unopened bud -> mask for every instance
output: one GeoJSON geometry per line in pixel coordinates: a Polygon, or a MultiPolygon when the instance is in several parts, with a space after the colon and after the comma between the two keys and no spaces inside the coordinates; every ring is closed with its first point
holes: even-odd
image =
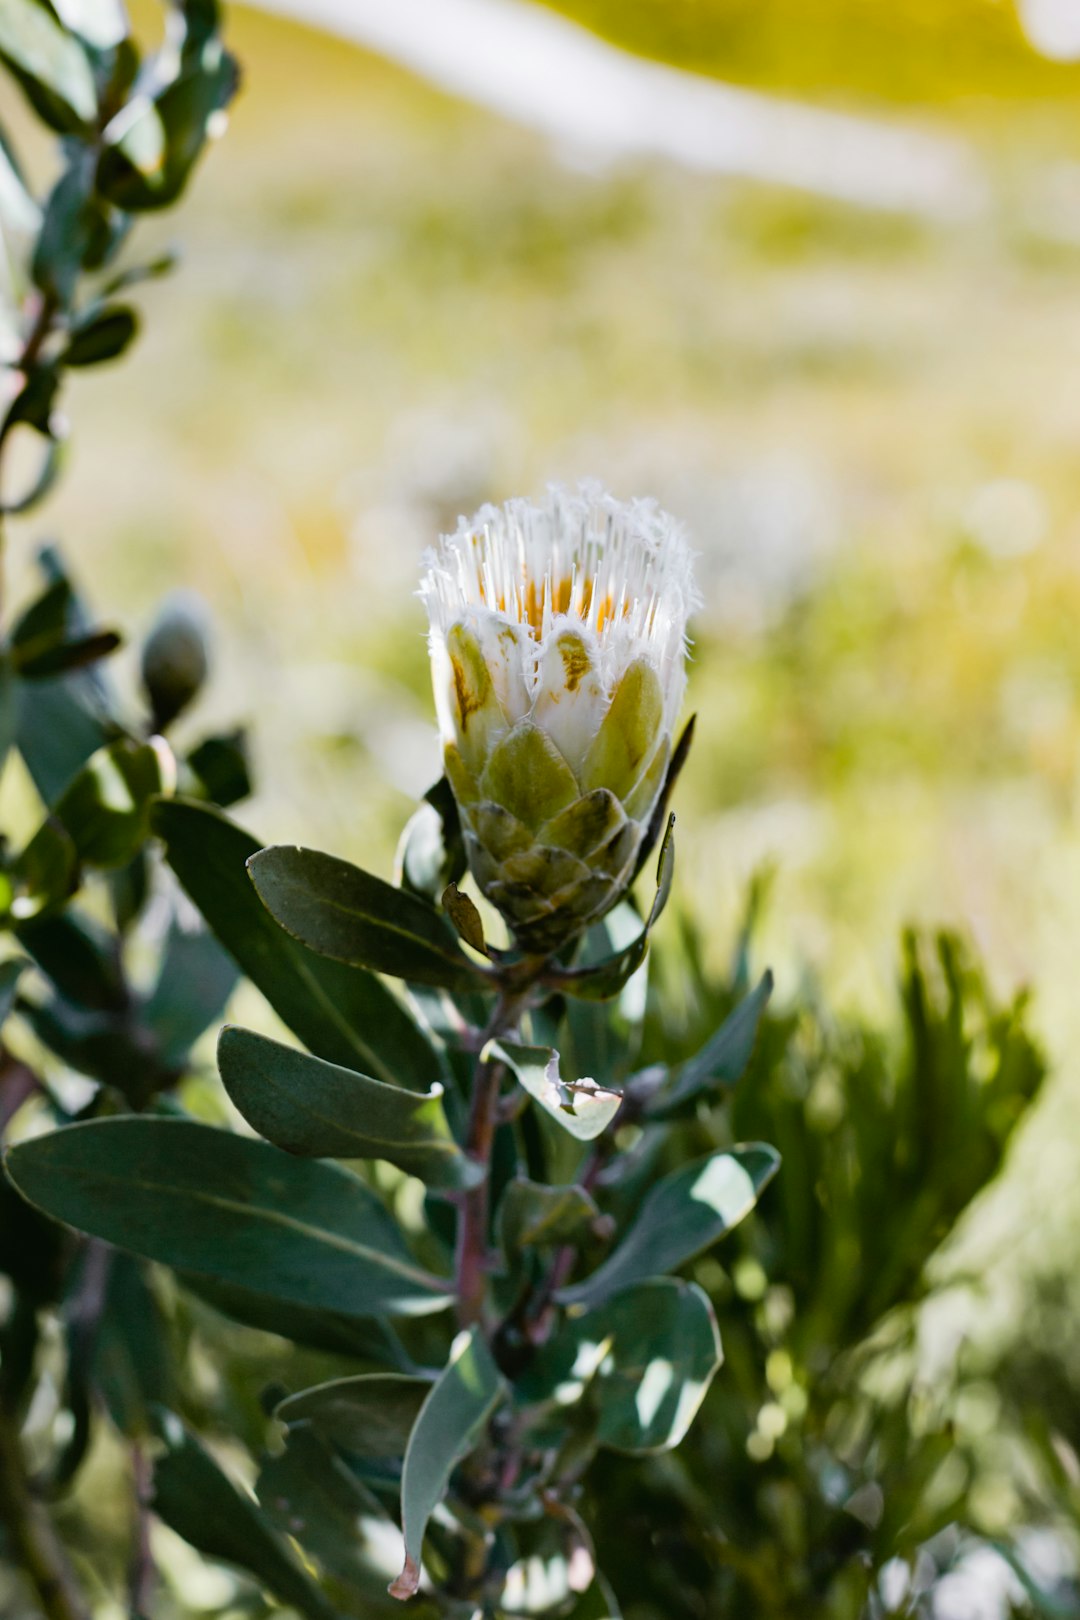
{"type": "Polygon", "coordinates": [[[177,592],[166,600],[142,650],[141,667],[142,680],[150,703],[155,730],[161,730],[174,720],[193,700],[206,680],[209,662],[206,612],[201,599],[192,593],[177,592]]]}

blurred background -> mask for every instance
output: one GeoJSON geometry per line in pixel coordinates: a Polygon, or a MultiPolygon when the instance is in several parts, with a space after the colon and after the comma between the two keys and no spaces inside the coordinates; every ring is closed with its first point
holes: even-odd
{"type": "Polygon", "coordinates": [[[948,1264],[980,1263],[994,1282],[973,1308],[983,1335],[1016,1331],[1018,1290],[1068,1269],[1080,1226],[1075,1168],[1080,1004],[1075,985],[1080,922],[1080,630],[1080,0],[560,0],[276,0],[232,9],[231,42],[246,70],[225,148],[211,155],[177,217],[142,234],[184,244],[179,276],[145,293],[146,335],[120,369],[71,384],[74,443],[68,475],[47,513],[88,589],[135,632],[148,625],[165,580],[203,595],[217,626],[216,712],[252,722],[258,797],[240,818],[267,840],[302,839],[388,871],[403,818],[438,771],[416,571],[431,537],[482,502],[590,475],[620,495],[651,494],[686,523],[702,556],[690,700],[699,738],[681,789],[678,898],[715,961],[727,960],[752,877],[773,874],[755,952],[776,969],[783,1003],[820,984],[834,1008],[872,1017],[893,1004],[901,924],[948,924],[974,941],[1002,995],[1028,982],[1053,1075],[1000,1181],[960,1230],[948,1264]]]}

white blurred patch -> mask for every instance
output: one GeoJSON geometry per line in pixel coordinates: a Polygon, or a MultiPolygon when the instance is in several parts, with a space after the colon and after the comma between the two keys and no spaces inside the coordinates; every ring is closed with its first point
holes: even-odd
{"type": "Polygon", "coordinates": [[[1080,59],[1080,0],[1020,0],[1020,21],[1030,44],[1043,55],[1056,61],[1071,61],[1080,59]]]}

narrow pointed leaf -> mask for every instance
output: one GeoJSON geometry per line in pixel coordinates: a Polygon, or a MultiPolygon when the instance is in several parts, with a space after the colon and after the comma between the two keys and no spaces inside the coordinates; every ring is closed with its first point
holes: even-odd
{"type": "Polygon", "coordinates": [[[336,1610],[313,1583],[257,1502],[232,1483],[197,1439],[173,1413],[162,1415],[159,1427],[166,1449],[154,1465],[153,1510],[179,1535],[201,1553],[243,1568],[278,1599],[312,1620],[340,1620],[336,1610]]]}
{"type": "Polygon", "coordinates": [[[149,1258],[306,1307],[326,1309],[347,1316],[428,1314],[448,1304],[450,1284],[422,1270],[409,1255],[395,1222],[368,1188],[343,1167],[294,1159],[267,1144],[186,1120],[173,1118],[124,1116],[77,1124],[14,1146],[5,1160],[8,1174],[25,1198],[56,1219],[149,1258]]]}
{"type": "Polygon", "coordinates": [[[437,1084],[426,1094],[392,1086],[234,1026],[225,1026],[218,1041],[218,1064],[225,1088],[244,1117],[263,1137],[291,1153],[314,1158],[385,1159],[434,1188],[458,1189],[475,1184],[481,1172],[455,1142],[443,1109],[443,1087],[437,1084]]]}
{"type": "Polygon", "coordinates": [[[405,1600],[415,1594],[419,1586],[423,1537],[430,1516],[444,1495],[455,1464],[474,1446],[505,1388],[479,1328],[474,1327],[456,1337],[449,1362],[423,1404],[406,1449],[402,1481],[402,1517],[406,1559],[402,1573],[390,1588],[391,1595],[405,1600]]]}
{"type": "Polygon", "coordinates": [[[597,1443],[626,1452],[664,1451],[679,1444],[693,1420],[722,1359],[718,1329],[710,1301],[697,1285],[671,1278],[655,1278],[630,1287],[589,1312],[568,1315],[558,1333],[540,1351],[516,1386],[518,1398],[548,1408],[552,1440],[558,1442],[577,1402],[587,1401],[597,1443]]]}
{"type": "Polygon", "coordinates": [[[331,855],[294,846],[275,846],[258,852],[248,863],[252,880],[266,908],[289,933],[323,956],[411,980],[459,991],[476,990],[484,985],[487,974],[464,956],[444,918],[425,901],[331,855]]]}
{"type": "Polygon", "coordinates": [[[646,1110],[650,1118],[666,1119],[704,1094],[734,1086],[742,1077],[751,1061],[761,1021],[773,987],[773,975],[767,971],[757,987],[739,1003],[717,1032],[698,1053],[683,1065],[672,1087],[655,1095],[646,1110]]]}
{"type": "Polygon", "coordinates": [[[635,1283],[676,1269],[724,1235],[752,1210],[760,1193],[779,1168],[779,1155],[766,1144],[748,1144],[710,1155],[680,1168],[654,1185],[645,1198],[634,1221],[617,1249],[589,1278],[561,1292],[563,1303],[595,1305],[635,1283]]]}
{"type": "Polygon", "coordinates": [[[501,1061],[508,1066],[523,1087],[545,1111],[573,1136],[580,1140],[591,1140],[600,1134],[614,1118],[622,1103],[622,1094],[602,1088],[589,1078],[567,1081],[560,1077],[558,1052],[551,1048],[525,1046],[493,1041],[488,1043],[483,1055],[487,1061],[501,1061]]]}
{"type": "Polygon", "coordinates": [[[440,1062],[430,1042],[391,991],[374,975],[315,954],[277,925],[260,901],[247,874],[246,861],[261,848],[258,841],[215,810],[190,800],[176,799],[156,803],[152,818],[153,829],[166,843],[168,859],[180,881],[222,944],[290,1029],[311,1051],[330,1062],[360,1069],[378,1079],[421,1091],[429,1089],[441,1076],[440,1062]]]}
{"type": "Polygon", "coordinates": [[[330,1442],[359,1457],[374,1459],[402,1458],[420,1410],[432,1388],[432,1379],[396,1374],[372,1374],[333,1380],[288,1397],[277,1406],[274,1415],[287,1425],[306,1424],[330,1442]]]}

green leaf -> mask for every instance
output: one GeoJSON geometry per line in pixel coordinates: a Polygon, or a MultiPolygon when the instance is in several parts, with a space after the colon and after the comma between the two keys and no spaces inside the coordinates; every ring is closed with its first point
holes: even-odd
{"type": "Polygon", "coordinates": [[[663,1451],[679,1444],[696,1414],[722,1358],[716,1321],[709,1299],[697,1285],[671,1278],[655,1278],[625,1289],[594,1310],[569,1314],[554,1338],[542,1347],[515,1386],[518,1399],[540,1405],[538,1442],[542,1444],[549,1433],[556,1443],[562,1438],[571,1409],[584,1402],[598,1444],[626,1452],[663,1451]]]}
{"type": "Polygon", "coordinates": [[[511,1255],[526,1247],[547,1247],[578,1241],[600,1214],[594,1198],[579,1185],[551,1186],[516,1176],[506,1187],[499,1206],[501,1241],[506,1252],[511,1255]]]}
{"type": "Polygon", "coordinates": [[[303,1307],[283,1302],[279,1298],[217,1279],[182,1271],[178,1278],[196,1298],[231,1320],[261,1331],[276,1334],[301,1346],[409,1372],[413,1364],[389,1326],[378,1318],[355,1319],[330,1310],[303,1307]]]}
{"type": "Polygon", "coordinates": [[[180,1068],[197,1038],[219,1019],[238,981],[236,964],[209,931],[202,926],[183,927],[174,916],[168,932],[156,983],[141,1010],[143,1023],[154,1033],[163,1061],[180,1068]]]}
{"type": "Polygon", "coordinates": [[[122,639],[116,631],[101,631],[70,641],[58,641],[40,650],[18,655],[16,662],[19,676],[27,680],[48,678],[95,663],[108,656],[122,645],[122,639]]]}
{"type": "Polygon", "coordinates": [[[468,868],[457,803],[447,778],[443,776],[424,796],[424,800],[407,823],[400,839],[395,861],[395,880],[404,888],[434,903],[449,884],[460,882],[468,868]]]}
{"type": "Polygon", "coordinates": [[[419,1091],[429,1090],[443,1075],[439,1059],[429,1041],[395,995],[372,974],[317,955],[279,928],[260,901],[248,877],[245,863],[260,847],[259,842],[209,806],[175,798],[154,805],[152,828],[166,842],[168,859],[180,881],[222,944],[292,1032],[313,1052],[325,1059],[419,1091]]]}
{"type": "Polygon", "coordinates": [[[294,846],[276,846],[262,850],[247,863],[259,897],[283,928],[310,948],[329,958],[423,983],[460,991],[476,990],[486,983],[486,971],[471,963],[458,948],[454,934],[437,911],[421,899],[395,887],[334,856],[294,846]]]}
{"type": "MultiPolygon", "coordinates": [[[[107,255],[111,234],[111,222],[105,206],[93,187],[92,153],[81,148],[69,167],[56,182],[46,203],[41,231],[35,248],[32,271],[35,284],[61,307],[71,304],[82,272],[101,264],[107,255]]],[[[0,0],[1,8],[7,0],[0,0]]]]}
{"type": "Polygon", "coordinates": [[[33,920],[17,928],[17,938],[61,995],[83,1007],[100,1011],[123,1012],[128,1004],[128,996],[115,939],[101,924],[81,911],[69,907],[62,914],[33,920]]]}
{"type": "Polygon", "coordinates": [[[183,1119],[123,1116],[77,1124],[14,1146],[6,1159],[8,1174],[25,1197],[54,1218],[147,1257],[302,1306],[353,1316],[426,1314],[444,1308],[451,1298],[449,1283],[422,1270],[411,1257],[393,1219],[362,1181],[337,1165],[297,1160],[264,1143],[183,1119]]]}
{"type": "Polygon", "coordinates": [[[102,194],[126,211],[156,210],[170,206],[182,192],[208,136],[208,126],[229,103],[238,85],[237,65],[216,39],[210,39],[196,55],[185,53],[179,73],[150,100],[144,97],[129,103],[107,126],[96,179],[102,194]]]}
{"type": "Polygon", "coordinates": [[[14,1006],[19,979],[22,973],[29,964],[26,958],[17,956],[7,958],[0,966],[0,1027],[4,1024],[11,1013],[14,1006]]]}
{"type": "Polygon", "coordinates": [[[565,1082],[560,1076],[558,1051],[547,1047],[521,1046],[506,1042],[490,1041],[482,1054],[485,1061],[501,1061],[510,1069],[523,1087],[544,1110],[575,1138],[584,1141],[594,1139],[611,1123],[622,1104],[622,1093],[604,1089],[588,1078],[565,1082]]]}
{"type": "Polygon", "coordinates": [[[106,716],[93,672],[79,671],[74,674],[20,684],[17,745],[41,798],[48,805],[54,803],[85,762],[117,732],[106,716]]]}
{"type": "Polygon", "coordinates": [[[671,815],[658,857],[655,894],[649,914],[640,933],[630,944],[600,963],[585,968],[550,972],[545,980],[548,984],[572,996],[590,1000],[607,1000],[619,993],[642,964],[647,954],[650,934],[667,904],[673,880],[675,850],[673,832],[675,817],[671,815]]]}
{"type": "Polygon", "coordinates": [[[99,309],[73,327],[69,340],[59,357],[59,364],[69,367],[78,367],[94,365],[120,357],[135,338],[138,328],[136,313],[129,306],[112,305],[99,309]]]}
{"type": "Polygon", "coordinates": [[[751,1061],[761,1021],[773,988],[773,975],[767,971],[755,990],[745,997],[701,1050],[683,1065],[672,1087],[655,1095],[646,1108],[646,1114],[652,1119],[667,1119],[702,1095],[733,1086],[741,1079],[751,1061]]]}
{"type": "Polygon", "coordinates": [[[173,1413],[162,1413],[158,1430],[167,1450],[155,1460],[152,1508],[173,1530],[201,1553],[245,1569],[280,1601],[293,1607],[310,1620],[340,1620],[335,1609],[308,1577],[281,1536],[272,1527],[260,1506],[231,1482],[200,1442],[173,1413]]]}
{"type": "Polygon", "coordinates": [[[401,1497],[405,1558],[404,1570],[390,1588],[391,1595],[404,1599],[414,1596],[419,1586],[423,1537],[431,1514],[445,1493],[454,1466],[477,1442],[505,1387],[479,1328],[475,1327],[456,1336],[447,1365],[424,1402],[408,1442],[404,1462],[401,1497]]]}
{"type": "Polygon", "coordinates": [[[186,761],[208,799],[219,808],[225,808],[249,796],[252,791],[252,781],[249,764],[247,734],[242,728],[228,733],[207,737],[191,751],[186,761]]]}
{"type": "Polygon", "coordinates": [[[12,864],[9,875],[11,884],[10,915],[15,922],[26,922],[43,915],[70,896],[77,884],[78,857],[74,841],[64,827],[54,818],[48,818],[12,864]]]}
{"type": "MultiPolygon", "coordinates": [[[[358,1620],[372,1620],[401,1613],[387,1594],[389,1522],[385,1509],[330,1446],[308,1428],[290,1430],[283,1453],[263,1464],[256,1487],[259,1500],[276,1525],[301,1545],[306,1557],[318,1567],[336,1604],[358,1620]]],[[[416,1620],[433,1620],[443,1610],[418,1597],[408,1612],[416,1620]]]]}
{"type": "Polygon", "coordinates": [[[404,1454],[419,1413],[432,1388],[432,1379],[396,1374],[373,1374],[337,1379],[289,1396],[276,1407],[274,1416],[288,1425],[307,1424],[325,1439],[357,1457],[372,1459],[400,1459],[404,1454]]]}
{"type": "Polygon", "coordinates": [[[97,111],[97,99],[93,74],[88,57],[76,39],[64,31],[47,9],[34,0],[0,0],[0,57],[6,61],[23,86],[36,111],[54,129],[64,134],[76,132],[93,122],[97,111]]]}
{"type": "Polygon", "coordinates": [[[154,1409],[174,1399],[174,1381],[166,1329],[158,1302],[147,1280],[146,1269],[136,1258],[107,1250],[108,1275],[104,1309],[95,1331],[91,1330],[94,1381],[104,1400],[114,1424],[129,1438],[149,1433],[154,1409]]]}
{"type": "Polygon", "coordinates": [[[128,36],[128,27],[122,0],[53,0],[53,7],[65,27],[99,50],[111,50],[128,36]]]}
{"type": "Polygon", "coordinates": [[[174,763],[166,745],[159,738],[153,743],[139,744],[123,739],[95,753],[63,793],[54,808],[54,816],[73,841],[79,862],[105,867],[125,866],[148,836],[151,799],[165,788],[174,763]]]}
{"type": "Polygon", "coordinates": [[[598,1571],[588,1591],[579,1600],[565,1620],[622,1620],[622,1612],[612,1590],[603,1576],[598,1571]]]}
{"type": "Polygon", "coordinates": [[[779,1168],[779,1155],[766,1144],[749,1144],[716,1153],[684,1166],[661,1179],[650,1189],[622,1242],[603,1264],[585,1280],[562,1291],[560,1298],[566,1304],[596,1305],[634,1283],[672,1271],[718,1240],[752,1210],[759,1195],[779,1168]]]}
{"type": "Polygon", "coordinates": [[[443,1088],[438,1084],[425,1094],[386,1084],[237,1027],[225,1026],[218,1041],[218,1066],[227,1092],[244,1117],[263,1137],[291,1153],[313,1158],[384,1159],[436,1189],[459,1189],[477,1184],[483,1173],[461,1150],[452,1135],[442,1104],[443,1088]]]}
{"type": "Polygon", "coordinates": [[[485,940],[482,920],[478,909],[469,895],[458,889],[456,884],[452,883],[444,889],[441,899],[442,908],[450,918],[461,938],[481,954],[488,955],[488,948],[485,940]]]}

